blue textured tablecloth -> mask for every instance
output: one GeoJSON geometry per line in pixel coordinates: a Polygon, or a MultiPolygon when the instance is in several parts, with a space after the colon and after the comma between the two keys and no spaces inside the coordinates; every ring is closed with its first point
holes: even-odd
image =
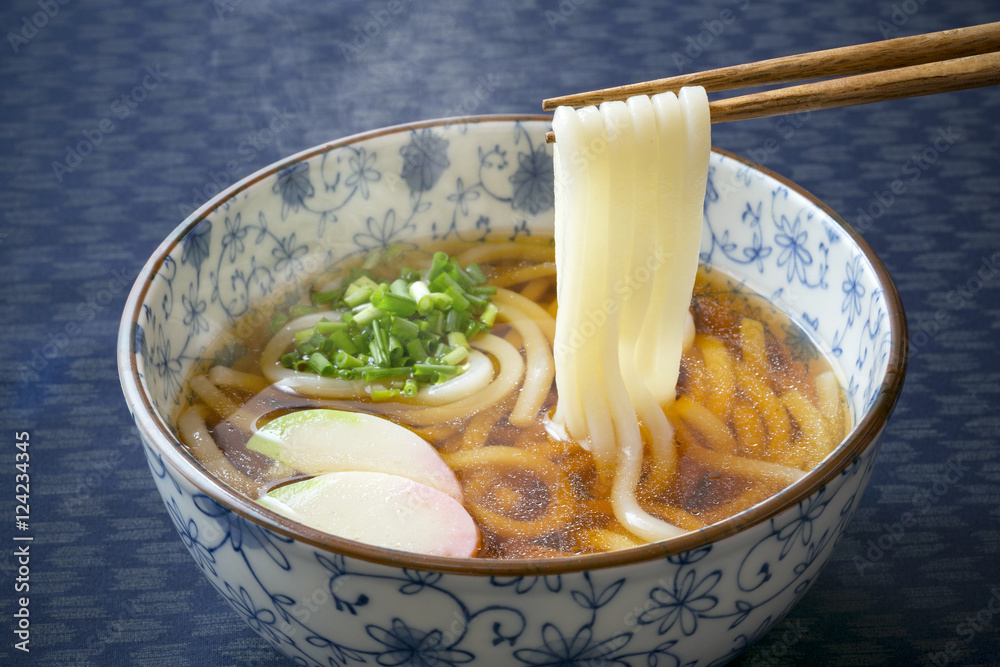
{"type": "MultiPolygon", "coordinates": [[[[224,186],[286,155],[336,137],[391,124],[448,115],[538,111],[544,97],[776,56],[1000,20],[996,0],[795,1],[725,0],[654,3],[570,0],[308,2],[304,0],[15,0],[0,9],[0,137],[0,332],[0,540],[0,663],[50,665],[250,665],[287,663],[232,612],[203,578],[178,538],[151,480],[119,388],[113,348],[125,295],[144,260],[185,215],[224,186]],[[19,574],[14,511],[17,440],[24,431],[30,444],[30,509],[28,575],[19,574]],[[15,597],[30,596],[30,654],[16,649],[15,597]]],[[[892,271],[906,306],[913,343],[907,382],[861,507],[821,578],[789,616],[742,658],[740,664],[1000,664],[1000,212],[1000,89],[994,88],[714,127],[714,144],[750,157],[802,184],[857,226],[892,271]]]]}

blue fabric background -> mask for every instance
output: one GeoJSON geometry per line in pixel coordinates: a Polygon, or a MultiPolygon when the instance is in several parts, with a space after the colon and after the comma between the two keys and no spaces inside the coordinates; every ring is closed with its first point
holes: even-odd
{"type": "MultiPolygon", "coordinates": [[[[343,135],[411,120],[470,113],[537,112],[544,97],[793,53],[1000,20],[996,0],[803,1],[721,0],[652,3],[578,0],[308,2],[304,0],[15,0],[0,9],[0,296],[0,394],[3,408],[0,442],[0,664],[53,665],[246,665],[287,664],[238,619],[199,575],[156,494],[118,385],[113,346],[126,291],[146,258],[187,213],[223,187],[283,156],[343,135]],[[30,655],[14,650],[14,432],[30,431],[31,474],[30,655]]],[[[908,312],[913,346],[906,385],[861,508],[822,577],[786,619],[740,660],[745,665],[1000,664],[1000,285],[1000,106],[1000,87],[714,127],[714,145],[741,153],[802,184],[857,226],[894,274],[908,312]]]]}

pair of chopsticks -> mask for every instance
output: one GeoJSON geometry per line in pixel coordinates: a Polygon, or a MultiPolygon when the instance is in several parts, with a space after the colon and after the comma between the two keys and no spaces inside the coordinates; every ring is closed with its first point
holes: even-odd
{"type": "MultiPolygon", "coordinates": [[[[547,99],[543,101],[543,110],[553,110],[560,106],[581,107],[643,94],[649,95],[669,91],[677,92],[682,86],[701,85],[709,92],[816,79],[826,80],[712,101],[709,106],[712,123],[774,116],[912,97],[1000,84],[1000,22],[776,58],[701,72],[547,99]]],[[[551,131],[546,138],[554,142],[551,131]]]]}

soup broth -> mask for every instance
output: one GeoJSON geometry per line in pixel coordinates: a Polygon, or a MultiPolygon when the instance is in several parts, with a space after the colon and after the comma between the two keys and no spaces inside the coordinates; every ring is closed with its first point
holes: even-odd
{"type": "MultiPolygon", "coordinates": [[[[317,309],[314,297],[340,285],[352,267],[348,262],[309,282],[309,288],[250,313],[220,340],[186,384],[187,400],[177,419],[180,438],[198,460],[224,482],[254,499],[302,474],[246,447],[251,435],[274,418],[302,409],[328,408],[379,415],[408,428],[430,443],[458,477],[467,510],[475,520],[481,535],[479,558],[556,557],[626,548],[644,543],[620,526],[609,498],[609,482],[597,471],[588,445],[567,439],[548,419],[558,399],[551,375],[532,375],[533,345],[550,341],[557,306],[552,238],[529,237],[513,242],[468,246],[438,243],[396,248],[357,261],[388,282],[398,277],[401,268],[424,269],[438,250],[478,264],[489,283],[500,290],[494,301],[517,299],[517,313],[532,318],[533,329],[500,314],[489,334],[509,342],[527,361],[524,385],[478,404],[473,397],[462,398],[458,406],[418,406],[397,381],[379,383],[381,401],[363,397],[333,398],[275,384],[266,375],[268,344],[284,322],[317,309]],[[526,417],[521,393],[539,392],[526,417]]],[[[643,510],[685,530],[695,530],[742,512],[794,482],[822,460],[843,438],[851,425],[847,402],[831,365],[803,329],[772,304],[716,269],[700,268],[690,302],[694,333],[682,356],[676,400],[663,407],[673,429],[678,458],[672,470],[659,469],[647,454],[636,495],[643,510]]]]}

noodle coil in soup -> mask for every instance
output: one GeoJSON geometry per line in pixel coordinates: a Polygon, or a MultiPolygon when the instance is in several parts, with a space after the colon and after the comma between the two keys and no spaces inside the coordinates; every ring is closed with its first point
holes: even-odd
{"type": "MultiPolygon", "coordinates": [[[[528,241],[445,247],[454,259],[469,253],[483,277],[482,289],[497,312],[488,333],[471,331],[471,318],[459,335],[437,334],[438,344],[416,335],[429,356],[410,365],[443,374],[406,395],[410,375],[366,384],[351,373],[323,376],[302,364],[341,329],[320,335],[323,317],[291,318],[281,326],[302,332],[298,348],[292,335],[282,353],[290,371],[305,378],[291,390],[281,382],[247,385],[247,376],[261,378],[262,353],[251,350],[226,373],[213,372],[217,390],[232,397],[234,405],[215,409],[200,399],[184,411],[201,416],[201,431],[180,430],[185,442],[218,442],[227,453],[210,460],[225,462],[226,476],[255,499],[290,480],[336,472],[365,471],[402,476],[460,501],[480,533],[475,556],[500,558],[555,557],[627,548],[646,541],[625,527],[615,511],[610,480],[602,476],[589,440],[572,438],[553,417],[559,399],[551,371],[558,302],[552,264],[556,250],[551,238],[535,237],[528,241]],[[481,390],[457,393],[450,401],[424,403],[420,393],[456,381],[474,369],[474,353],[488,362],[481,390]],[[333,398],[322,387],[326,381],[353,386],[345,397],[333,398]],[[306,381],[318,387],[314,394],[302,388],[306,381]],[[441,362],[451,354],[453,368],[441,362]]],[[[681,324],[696,330],[685,334],[677,384],[678,398],[662,407],[678,458],[671,468],[660,467],[652,456],[642,457],[635,503],[643,512],[684,532],[734,515],[799,479],[837,444],[851,421],[840,385],[826,358],[782,312],[718,272],[698,274],[681,324]]],[[[396,249],[367,258],[371,280],[383,283],[405,271],[426,274],[439,246],[396,249]]],[[[329,291],[329,275],[316,276],[307,300],[329,291]]],[[[276,337],[263,326],[255,338],[257,351],[266,349],[276,337]]],[[[338,267],[336,289],[358,277],[354,268],[338,267]]],[[[386,332],[405,326],[384,315],[386,332]]],[[[277,511],[299,521],[287,505],[277,511]]],[[[318,305],[303,301],[297,310],[318,305]]],[[[335,361],[341,349],[327,353],[335,361]]]]}

